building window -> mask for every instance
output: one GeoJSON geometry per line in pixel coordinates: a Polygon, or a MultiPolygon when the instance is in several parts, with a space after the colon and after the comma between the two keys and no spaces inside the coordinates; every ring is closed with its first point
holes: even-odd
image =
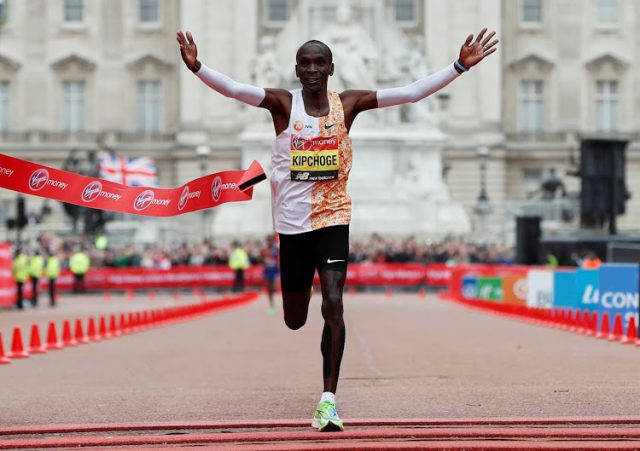
{"type": "Polygon", "coordinates": [[[0,81],[0,131],[8,131],[10,126],[10,108],[9,85],[9,81],[0,81]]]}
{"type": "Polygon", "coordinates": [[[70,132],[83,131],[85,128],[85,81],[65,81],[63,84],[63,129],[70,132]]]}
{"type": "Polygon", "coordinates": [[[139,18],[141,23],[157,23],[160,19],[159,4],[158,0],[140,0],[140,14],[139,18]]]}
{"type": "Polygon", "coordinates": [[[597,18],[599,23],[605,23],[609,24],[617,22],[618,18],[618,0],[597,0],[597,18]]]}
{"type": "Polygon", "coordinates": [[[160,81],[140,81],[138,84],[138,130],[148,132],[155,132],[160,131],[161,106],[160,81]]]}
{"type": "Polygon", "coordinates": [[[617,81],[610,80],[606,81],[597,81],[596,86],[596,128],[598,131],[607,132],[617,131],[619,124],[619,89],[617,81]]]}
{"type": "Polygon", "coordinates": [[[401,23],[414,23],[416,20],[416,4],[415,0],[395,0],[394,8],[395,20],[401,23]]]}
{"type": "Polygon", "coordinates": [[[7,6],[8,0],[0,0],[0,26],[2,26],[7,20],[7,6]]]}
{"type": "Polygon", "coordinates": [[[522,0],[522,18],[523,22],[528,23],[540,23],[542,20],[542,0],[522,0]]]}
{"type": "Polygon", "coordinates": [[[522,81],[520,87],[520,125],[519,127],[521,131],[541,131],[543,128],[543,81],[522,81]]]}
{"type": "Polygon", "coordinates": [[[278,23],[282,22],[286,22],[289,18],[290,11],[289,10],[289,4],[288,0],[268,0],[267,5],[267,9],[266,14],[267,18],[267,22],[278,23]]]}
{"type": "Polygon", "coordinates": [[[64,22],[83,22],[84,4],[84,0],[64,0],[64,22]]]}
{"type": "Polygon", "coordinates": [[[524,168],[522,171],[522,177],[525,182],[538,184],[542,178],[542,170],[538,168],[524,168]]]}

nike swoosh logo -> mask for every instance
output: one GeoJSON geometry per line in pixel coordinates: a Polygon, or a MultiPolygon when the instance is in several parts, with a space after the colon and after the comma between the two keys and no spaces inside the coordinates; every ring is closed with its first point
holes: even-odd
{"type": "Polygon", "coordinates": [[[336,124],[334,123],[332,124],[325,124],[324,127],[325,130],[329,130],[331,128],[336,124]]]}
{"type": "Polygon", "coordinates": [[[337,262],[343,262],[346,260],[342,259],[336,260],[332,260],[328,258],[327,260],[327,264],[329,264],[337,262]]]}

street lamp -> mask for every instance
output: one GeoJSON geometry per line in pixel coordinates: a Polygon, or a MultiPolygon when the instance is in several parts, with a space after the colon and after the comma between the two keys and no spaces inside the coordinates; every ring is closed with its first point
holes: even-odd
{"type": "MultiPolygon", "coordinates": [[[[211,153],[211,148],[207,145],[200,145],[196,147],[195,152],[199,159],[201,176],[207,175],[208,165],[208,159],[211,153]]],[[[203,209],[201,215],[201,235],[202,241],[208,237],[209,227],[210,222],[211,210],[209,209],[203,209]]]]}
{"type": "Polygon", "coordinates": [[[486,239],[488,230],[488,220],[491,213],[492,209],[486,190],[486,177],[487,161],[490,155],[490,151],[488,147],[482,146],[477,149],[476,154],[479,160],[480,176],[480,192],[478,196],[474,210],[478,218],[478,231],[481,238],[486,239]]]}

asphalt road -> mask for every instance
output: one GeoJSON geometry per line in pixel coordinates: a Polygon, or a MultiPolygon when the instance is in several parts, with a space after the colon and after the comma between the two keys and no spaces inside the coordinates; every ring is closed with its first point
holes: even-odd
{"type": "MultiPolygon", "coordinates": [[[[348,425],[349,418],[429,418],[640,415],[638,375],[640,348],[605,341],[496,316],[439,300],[435,296],[362,294],[345,297],[347,343],[338,390],[338,410],[348,425]]],[[[320,343],[322,325],[319,296],[315,294],[307,324],[300,331],[288,331],[282,320],[282,312],[270,317],[264,297],[247,306],[117,338],[38,355],[0,366],[0,426],[75,423],[105,423],[145,421],[265,420],[310,419],[322,389],[320,343]]],[[[26,336],[33,321],[39,324],[42,334],[49,319],[57,320],[140,309],[155,305],[173,305],[197,301],[189,296],[177,301],[166,295],[153,300],[139,296],[133,300],[117,297],[105,302],[100,295],[79,299],[66,296],[55,310],[45,306],[24,311],[0,311],[0,329],[7,352],[13,327],[20,324],[26,336]]]]}

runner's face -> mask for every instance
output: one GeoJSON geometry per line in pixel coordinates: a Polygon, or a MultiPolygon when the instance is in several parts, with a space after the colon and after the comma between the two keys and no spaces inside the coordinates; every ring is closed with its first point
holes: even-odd
{"type": "Polygon", "coordinates": [[[328,53],[319,46],[315,45],[309,45],[301,48],[297,55],[296,74],[305,90],[314,91],[319,91],[326,90],[329,76],[333,74],[334,66],[330,59],[328,53]]]}

